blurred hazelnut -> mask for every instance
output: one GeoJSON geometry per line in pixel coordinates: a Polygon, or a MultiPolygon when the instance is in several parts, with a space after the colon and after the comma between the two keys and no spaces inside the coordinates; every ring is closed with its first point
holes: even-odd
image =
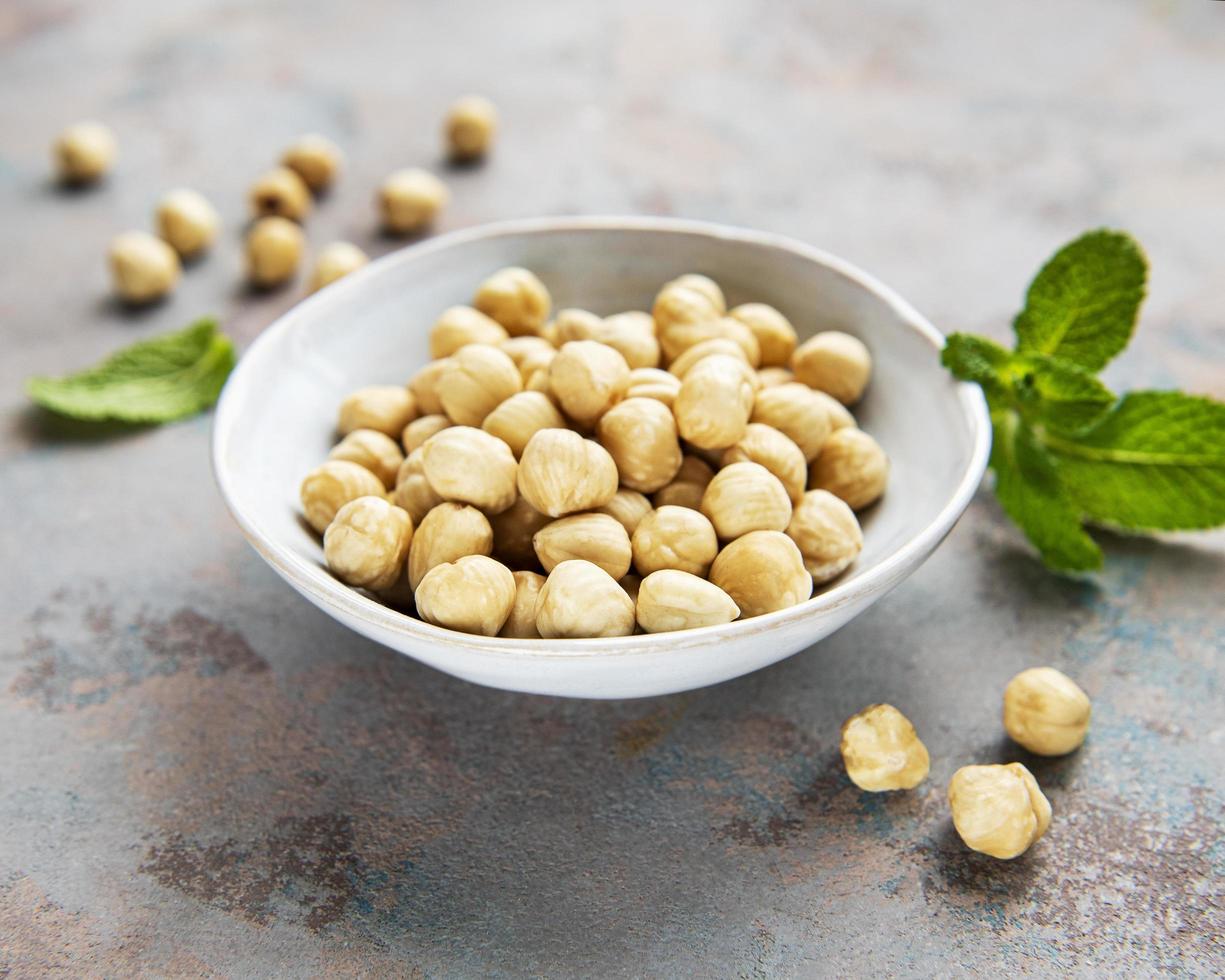
{"type": "Polygon", "coordinates": [[[220,223],[219,214],[210,202],[198,192],[188,189],[176,189],[165,194],[158,203],[155,216],[159,236],[174,248],[181,257],[188,258],[198,255],[208,249],[216,239],[220,223]]]}
{"type": "Polygon", "coordinates": [[[288,147],[282,157],[281,164],[295,172],[313,193],[318,194],[326,190],[334,181],[342,163],[343,156],[336,144],[322,135],[309,134],[300,138],[288,147]]]}
{"type": "Polygon", "coordinates": [[[128,303],[143,304],[162,298],[174,289],[180,277],[180,262],[177,254],[167,243],[152,235],[141,231],[129,231],[112,239],[108,254],[114,289],[117,295],[128,303]]]}
{"type": "Polygon", "coordinates": [[[361,249],[349,242],[339,241],[328,244],[322,249],[315,261],[308,287],[310,292],[315,292],[368,264],[369,259],[361,249]]]}
{"type": "Polygon", "coordinates": [[[465,306],[452,306],[443,312],[430,331],[430,356],[436,359],[447,357],[469,344],[476,343],[498,345],[508,337],[504,328],[491,318],[471,307],[465,306]]]}
{"type": "Polygon", "coordinates": [[[312,203],[309,187],[295,171],[282,166],[267,172],[257,179],[249,191],[250,209],[253,217],[258,218],[274,216],[298,222],[302,221],[311,213],[312,203]]]}
{"type": "Polygon", "coordinates": [[[443,414],[424,415],[408,423],[403,430],[401,436],[401,443],[406,453],[410,453],[418,449],[432,436],[445,429],[449,428],[454,424],[443,414]]]}
{"type": "Polygon", "coordinates": [[[58,136],[53,145],[53,154],[59,179],[66,183],[83,184],[97,180],[106,174],[114,162],[117,144],[114,135],[106,126],[96,122],[82,122],[67,127],[58,136]]]}
{"type": "Polygon", "coordinates": [[[448,153],[452,159],[466,161],[479,158],[487,154],[492,145],[497,125],[497,114],[495,106],[489,99],[476,95],[470,95],[458,99],[451,107],[446,117],[445,136],[448,153]]]}
{"type": "Polygon", "coordinates": [[[437,215],[448,203],[450,195],[442,181],[430,172],[419,168],[408,168],[396,171],[385,179],[378,192],[378,203],[383,227],[389,234],[404,235],[419,232],[433,223],[437,215]]]}
{"type": "Polygon", "coordinates": [[[351,393],[343,399],[338,412],[337,429],[343,436],[360,428],[373,429],[393,438],[399,436],[406,425],[416,417],[415,401],[409,390],[397,385],[376,385],[365,387],[351,393]]]}
{"type": "Polygon", "coordinates": [[[290,220],[280,217],[265,217],[255,222],[247,233],[245,241],[245,254],[248,279],[257,287],[269,288],[283,284],[295,275],[305,247],[305,238],[300,227],[290,220]]]}
{"type": "Polygon", "coordinates": [[[729,312],[729,316],[747,326],[758,341],[761,354],[760,363],[766,367],[782,367],[787,365],[797,343],[796,333],[792,325],[777,309],[763,303],[750,303],[736,307],[729,312]]]}
{"type": "Polygon", "coordinates": [[[415,398],[419,411],[425,415],[445,415],[442,403],[439,386],[444,373],[451,365],[449,357],[427,363],[414,374],[407,386],[415,398]]]}

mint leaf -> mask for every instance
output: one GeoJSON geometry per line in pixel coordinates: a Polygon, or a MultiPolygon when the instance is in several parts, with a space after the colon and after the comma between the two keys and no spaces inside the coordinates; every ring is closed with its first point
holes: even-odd
{"type": "Polygon", "coordinates": [[[1202,529],[1225,524],[1225,404],[1172,391],[1131,392],[1094,427],[1075,437],[1046,433],[1044,442],[1056,461],[1064,489],[1088,519],[1130,530],[1202,529]]]}
{"type": "Polygon", "coordinates": [[[1009,365],[1009,372],[1014,378],[1014,391],[1022,411],[1033,419],[1062,432],[1078,432],[1098,421],[1117,401],[1116,396],[1092,374],[1074,363],[1041,355],[1013,355],[1009,365]]]}
{"type": "Polygon", "coordinates": [[[136,423],[158,423],[181,419],[213,405],[236,360],[231,340],[217,331],[215,320],[203,319],[180,331],[164,334],[121,349],[94,367],[60,378],[34,377],[27,382],[27,393],[37,404],[60,414],[83,420],[114,420],[136,423]]]}
{"type": "Polygon", "coordinates": [[[1025,307],[1013,323],[1018,340],[1017,351],[1059,357],[1096,372],[1128,344],[1145,291],[1147,264],[1143,253],[1132,237],[1120,232],[1100,230],[1085,234],[1062,248],[1043,266],[1028,290],[1025,307]]]}
{"type": "Polygon", "coordinates": [[[978,383],[984,387],[992,387],[1002,384],[1002,374],[1011,356],[1010,352],[987,338],[966,333],[954,333],[948,337],[941,353],[941,363],[960,380],[978,383]]]}

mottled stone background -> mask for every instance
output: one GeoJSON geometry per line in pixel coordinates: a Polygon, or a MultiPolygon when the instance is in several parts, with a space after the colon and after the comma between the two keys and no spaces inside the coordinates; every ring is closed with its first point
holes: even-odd
{"type": "Polygon", "coordinates": [[[1137,343],[1109,372],[1117,385],[1175,385],[1225,398],[1225,2],[1100,0],[767,3],[200,2],[5,0],[0,6],[0,500],[0,975],[789,976],[996,973],[1211,973],[1223,969],[1225,555],[1220,534],[1165,543],[1108,539],[1108,571],[1084,584],[1047,575],[984,493],[936,556],[904,586],[820,647],[751,677],[687,695],[627,703],[568,702],[475,689],[350,635],[289,591],[248,548],[224,511],[208,472],[208,417],[161,429],[99,434],[27,410],[21,380],[86,364],[120,344],[213,311],[244,344],[301,294],[247,295],[237,277],[244,187],[292,136],[311,129],[334,135],[350,155],[343,182],[308,225],[315,247],[341,235],[382,253],[369,201],[376,180],[398,165],[438,165],[437,125],[447,102],[466,90],[490,93],[504,110],[504,135],[488,167],[447,174],[455,196],[441,229],[544,213],[648,212],[706,218],[784,232],[843,254],[894,284],[941,327],[1004,334],[1028,277],[1055,245],[1101,223],[1134,231],[1153,259],[1151,291],[1137,343]],[[942,787],[959,764],[1025,757],[1001,738],[998,697],[1012,672],[1041,662],[1068,669],[1096,700],[1091,742],[1070,759],[1032,762],[1056,809],[1051,833],[1026,858],[1004,865],[966,852],[950,830],[942,787]],[[102,254],[112,233],[147,225],[154,196],[173,185],[195,186],[217,201],[228,223],[224,239],[167,304],[134,316],[108,301],[102,254]],[[843,717],[885,699],[913,717],[933,753],[932,778],[913,794],[861,795],[841,775],[835,744],[843,717]],[[87,193],[62,193],[47,180],[46,146],[59,126],[84,116],[106,119],[123,144],[114,179],[87,193]]]}

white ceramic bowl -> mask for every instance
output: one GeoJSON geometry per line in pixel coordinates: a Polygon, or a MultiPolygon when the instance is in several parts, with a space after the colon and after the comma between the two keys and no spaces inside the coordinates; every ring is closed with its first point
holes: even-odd
{"type": "Polygon", "coordinates": [[[627,698],[692,689],[746,674],[811,646],[853,618],[907,577],[931,553],[961,515],[981,479],[989,451],[989,420],[979,389],[954,382],[938,362],[941,334],[891,290],[835,256],[778,236],[689,221],[618,217],[544,219],[498,224],[438,237],[387,256],[297,305],[262,334],[242,358],[223,391],[214,422],[213,451],[216,480],[230,509],[252,546],[290,585],[322,610],[367,637],[458,677],[498,688],[575,697],[627,698]],[[803,337],[822,329],[838,328],[859,336],[874,353],[874,374],[866,397],[856,410],[861,426],[877,438],[891,457],[890,487],[883,500],[863,515],[864,551],[848,573],[805,603],[774,613],[717,627],[664,634],[577,640],[524,640],[477,637],[438,628],[396,612],[335,580],[324,567],[320,542],[298,518],[299,481],[329,452],[337,405],[346,392],[366,384],[403,382],[428,359],[428,331],[439,311],[469,301],[479,281],[508,264],[532,268],[549,287],[556,307],[579,306],[603,314],[649,307],[660,283],[685,272],[704,272],[722,284],[730,304],[763,301],[782,310],[803,337]]]}

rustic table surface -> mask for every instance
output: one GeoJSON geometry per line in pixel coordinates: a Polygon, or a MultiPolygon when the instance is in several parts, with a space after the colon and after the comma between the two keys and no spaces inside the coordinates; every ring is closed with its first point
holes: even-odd
{"type": "Polygon", "coordinates": [[[1203,0],[886,3],[761,4],[289,3],[9,0],[0,8],[0,399],[3,409],[0,547],[0,975],[789,976],[1014,972],[1210,973],[1223,968],[1225,545],[1220,534],[1164,543],[1107,538],[1107,571],[1080,583],[1045,573],[984,492],[934,558],[901,588],[821,646],[748,678],[678,696],[616,704],[567,701],[480,690],[347,633],[294,594],[248,548],[222,506],[208,471],[208,417],[158,429],[96,432],[28,409],[22,379],[86,365],[118,345],[214,312],[241,346],[301,296],[301,285],[257,297],[239,285],[243,187],[302,131],[330,133],[349,154],[343,181],[307,226],[313,247],[343,236],[378,254],[399,246],[378,236],[369,199],[378,178],[399,165],[439,166],[438,121],[449,99],[470,89],[494,96],[505,132],[488,166],[446,174],[454,196],[439,230],[545,213],[659,213],[711,219],[790,234],[847,256],[893,284],[941,327],[1005,335],[1027,278],[1054,246],[1101,223],[1132,230],[1152,258],[1151,291],[1136,344],[1109,372],[1116,385],[1176,386],[1225,397],[1225,125],[1225,4],[1203,0]],[[168,303],[135,315],[109,301],[102,253],[114,232],[147,225],[156,194],[177,184],[199,188],[220,205],[228,231],[168,303]],[[1023,859],[1002,864],[966,851],[950,828],[943,785],[960,764],[1016,758],[1031,764],[1055,806],[1051,833],[1023,859]],[[1001,737],[1001,687],[1017,669],[1046,662],[1067,669],[1094,697],[1094,731],[1082,752],[1050,762],[1026,758],[1001,737]],[[847,783],[836,752],[840,721],[874,700],[899,704],[917,724],[934,758],[931,779],[911,794],[864,795],[847,783]],[[49,182],[46,149],[59,126],[84,116],[105,119],[121,139],[122,162],[104,186],[69,194],[49,182]]]}

